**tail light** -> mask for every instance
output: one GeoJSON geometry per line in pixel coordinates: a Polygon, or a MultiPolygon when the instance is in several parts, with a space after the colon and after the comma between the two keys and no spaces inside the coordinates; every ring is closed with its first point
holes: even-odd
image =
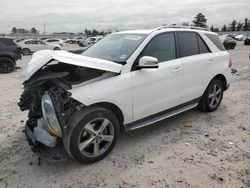
{"type": "Polygon", "coordinates": [[[229,62],[228,67],[231,68],[233,64],[232,61],[231,57],[229,57],[229,62]]]}

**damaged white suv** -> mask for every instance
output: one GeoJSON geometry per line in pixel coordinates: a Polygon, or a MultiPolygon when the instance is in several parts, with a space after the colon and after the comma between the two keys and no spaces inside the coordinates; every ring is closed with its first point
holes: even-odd
{"type": "Polygon", "coordinates": [[[113,148],[119,136],[119,132],[137,129],[148,125],[193,108],[197,107],[203,111],[209,112],[217,109],[221,102],[224,92],[230,84],[230,69],[232,62],[216,34],[211,32],[192,28],[178,28],[160,27],[153,30],[141,30],[118,32],[107,36],[85,51],[82,55],[78,55],[63,51],[41,51],[34,54],[22,76],[24,88],[19,104],[20,110],[29,110],[28,119],[25,130],[26,136],[34,151],[48,151],[56,159],[58,148],[64,148],[71,157],[77,161],[84,163],[93,163],[105,157],[113,148]]]}

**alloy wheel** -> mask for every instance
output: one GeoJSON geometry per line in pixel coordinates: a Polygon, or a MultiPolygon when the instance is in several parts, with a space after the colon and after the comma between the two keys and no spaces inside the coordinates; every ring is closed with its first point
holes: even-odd
{"type": "Polygon", "coordinates": [[[104,153],[104,152],[108,150],[114,138],[114,127],[113,125],[108,119],[104,118],[96,118],[87,123],[79,137],[78,144],[79,149],[84,156],[89,157],[97,157],[104,153]]]}
{"type": "Polygon", "coordinates": [[[219,104],[221,100],[222,96],[222,89],[220,85],[221,84],[215,83],[211,89],[208,96],[208,103],[210,108],[216,108],[219,104]]]}

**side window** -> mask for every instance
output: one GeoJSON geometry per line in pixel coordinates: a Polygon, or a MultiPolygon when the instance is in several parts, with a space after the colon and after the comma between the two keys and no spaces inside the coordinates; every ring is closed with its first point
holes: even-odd
{"type": "Polygon", "coordinates": [[[32,40],[30,40],[28,44],[36,44],[36,41],[32,40]]]}
{"type": "Polygon", "coordinates": [[[29,41],[27,41],[23,43],[27,44],[31,44],[31,42],[29,41]]]}
{"type": "Polygon", "coordinates": [[[219,39],[218,35],[212,34],[205,34],[215,45],[219,50],[224,51],[225,51],[225,49],[222,43],[219,39]]]}
{"type": "Polygon", "coordinates": [[[199,54],[199,48],[197,39],[196,34],[197,33],[189,32],[177,32],[178,34],[179,43],[180,57],[192,56],[193,55],[199,54]]]}
{"type": "Polygon", "coordinates": [[[198,33],[197,36],[199,46],[200,54],[205,53],[210,53],[210,51],[205,43],[199,35],[198,33]]]}
{"type": "Polygon", "coordinates": [[[176,54],[175,39],[174,33],[164,33],[153,38],[148,44],[145,48],[140,56],[140,57],[145,56],[149,56],[157,58],[159,62],[162,62],[174,59],[176,58],[176,54]]]}

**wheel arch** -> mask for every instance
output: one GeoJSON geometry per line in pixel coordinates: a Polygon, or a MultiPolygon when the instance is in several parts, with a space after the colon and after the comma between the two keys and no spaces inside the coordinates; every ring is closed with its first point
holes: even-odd
{"type": "Polygon", "coordinates": [[[25,49],[30,50],[28,51],[32,53],[33,52],[30,48],[26,47],[23,47],[21,52],[23,55],[23,50],[25,49]]]}
{"type": "Polygon", "coordinates": [[[221,74],[219,74],[215,76],[210,82],[215,79],[218,79],[223,83],[224,91],[226,90],[228,86],[227,81],[225,76],[221,74]]]}
{"type": "Polygon", "coordinates": [[[116,105],[112,103],[108,102],[101,102],[93,104],[90,106],[99,106],[107,109],[114,113],[117,118],[120,125],[122,128],[122,126],[124,122],[124,116],[122,110],[116,105]]]}

